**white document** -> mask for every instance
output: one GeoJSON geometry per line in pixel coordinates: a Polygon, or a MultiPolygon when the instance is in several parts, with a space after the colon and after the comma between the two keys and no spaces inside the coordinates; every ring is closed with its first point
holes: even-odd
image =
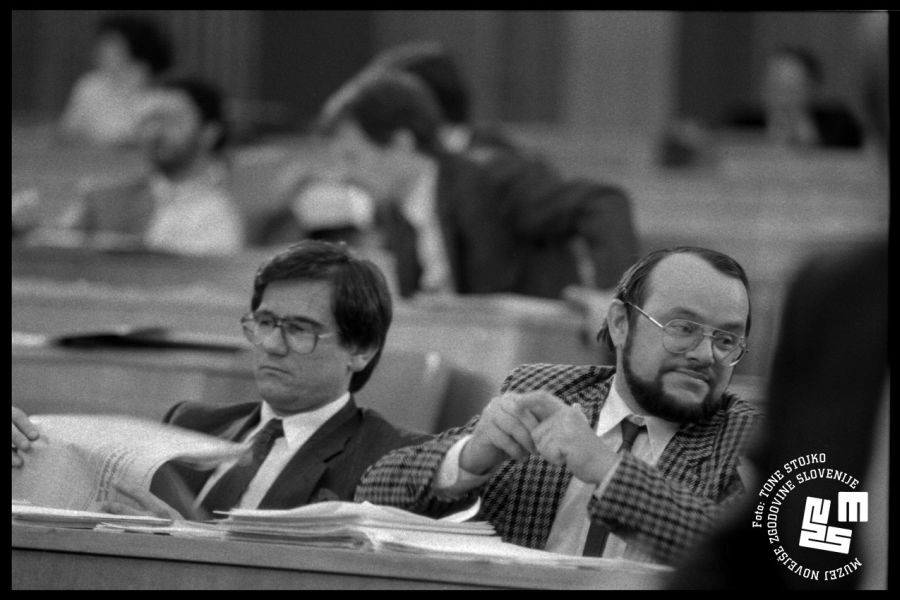
{"type": "Polygon", "coordinates": [[[237,458],[249,449],[248,445],[233,443],[211,436],[150,420],[118,415],[38,415],[29,417],[41,433],[28,452],[23,452],[24,466],[12,470],[12,501],[24,501],[34,506],[97,512],[105,502],[132,503],[113,488],[117,483],[132,489],[149,490],[152,478],[161,465],[170,460],[181,460],[207,469],[221,462],[237,458]]]}

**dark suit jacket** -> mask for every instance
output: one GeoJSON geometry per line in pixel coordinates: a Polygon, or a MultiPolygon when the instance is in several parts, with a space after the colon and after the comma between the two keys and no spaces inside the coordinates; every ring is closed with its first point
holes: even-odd
{"type": "MultiPolygon", "coordinates": [[[[352,500],[358,480],[365,469],[388,451],[423,440],[429,436],[397,429],[375,411],[358,407],[352,400],[330,419],[300,448],[281,473],[259,505],[259,509],[285,509],[325,500],[352,500]]],[[[164,422],[209,434],[228,440],[239,441],[259,422],[261,403],[254,402],[220,406],[194,402],[183,402],[173,407],[164,417],[164,422]]],[[[175,465],[194,497],[199,493],[212,471],[202,471],[175,465]]]]}
{"type": "MultiPolygon", "coordinates": [[[[639,250],[628,197],[619,188],[585,181],[564,181],[543,162],[520,152],[503,151],[496,148],[482,147],[462,155],[440,154],[436,201],[439,219],[457,291],[463,294],[509,293],[556,298],[567,284],[579,283],[576,258],[570,246],[573,239],[582,238],[586,243],[599,287],[613,287],[623,273],[638,257],[639,250]]],[[[421,271],[416,252],[416,232],[397,207],[387,206],[378,215],[379,223],[385,232],[386,244],[395,257],[401,295],[408,296],[417,290],[421,271]]]]}

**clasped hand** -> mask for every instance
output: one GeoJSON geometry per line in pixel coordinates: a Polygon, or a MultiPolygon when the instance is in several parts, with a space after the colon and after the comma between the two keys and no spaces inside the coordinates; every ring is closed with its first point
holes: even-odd
{"type": "Polygon", "coordinates": [[[539,390],[525,393],[508,393],[493,399],[484,410],[471,438],[461,452],[459,465],[467,471],[478,474],[487,473],[507,459],[522,461],[536,453],[553,464],[564,466],[577,478],[588,483],[599,484],[615,462],[616,455],[602,444],[592,429],[579,404],[568,405],[549,392],[539,390]]]}

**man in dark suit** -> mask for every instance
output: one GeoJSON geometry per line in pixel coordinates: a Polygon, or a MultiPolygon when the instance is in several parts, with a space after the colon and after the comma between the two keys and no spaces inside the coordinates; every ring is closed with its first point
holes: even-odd
{"type": "Polygon", "coordinates": [[[391,505],[436,517],[481,499],[481,517],[491,522],[506,542],[568,554],[600,556],[674,564],[745,491],[738,470],[740,457],[756,426],[758,411],[726,390],[735,366],[744,354],[750,326],[748,279],[739,264],[721,253],[702,248],[680,247],[652,252],[629,269],[617,287],[602,335],[615,352],[616,366],[526,365],[515,370],[478,418],[418,445],[396,450],[376,462],[361,479],[355,499],[391,505]]]}
{"type": "Polygon", "coordinates": [[[431,93],[413,75],[389,70],[367,69],[336,92],[323,108],[318,125],[348,181],[366,190],[377,202],[376,220],[388,250],[394,253],[401,292],[405,297],[419,291],[453,292],[463,294],[514,293],[558,299],[566,285],[586,283],[601,289],[611,288],[625,269],[637,258],[637,246],[628,197],[618,188],[586,181],[564,181],[542,162],[521,153],[499,151],[487,146],[465,153],[449,153],[438,137],[442,115],[431,93]],[[582,243],[587,250],[590,276],[579,270],[579,259],[572,245],[582,243]]]}
{"type": "MultiPolygon", "coordinates": [[[[392,303],[384,277],[373,263],[353,257],[344,246],[309,240],[297,243],[263,263],[255,277],[250,311],[242,319],[243,330],[254,347],[255,377],[262,400],[224,406],[185,401],[168,411],[165,422],[235,441],[253,440],[258,433],[275,429],[274,440],[248,484],[234,492],[226,490],[240,465],[223,464],[213,471],[200,472],[177,464],[173,465],[195,503],[185,508],[184,499],[171,491],[185,491],[178,483],[168,487],[170,470],[150,489],[196,517],[232,507],[282,509],[322,500],[351,500],[358,480],[364,469],[389,450],[422,440],[425,436],[398,430],[374,411],[356,406],[352,395],[364,386],[378,362],[392,317],[392,303]]],[[[24,416],[13,410],[13,467],[21,466],[29,435],[37,433],[24,416]]],[[[152,498],[143,504],[150,509],[156,504],[152,498]]]]}

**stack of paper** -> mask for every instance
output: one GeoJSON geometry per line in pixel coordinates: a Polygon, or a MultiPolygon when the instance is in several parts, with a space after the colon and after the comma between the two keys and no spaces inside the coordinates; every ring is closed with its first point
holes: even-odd
{"type": "Polygon", "coordinates": [[[446,536],[461,536],[467,539],[475,537],[497,536],[491,524],[481,521],[467,521],[460,518],[434,519],[391,507],[341,501],[331,501],[316,503],[290,510],[262,510],[234,509],[227,512],[228,518],[219,522],[231,538],[330,546],[375,549],[395,539],[394,534],[402,532],[427,539],[446,536]]]}
{"type": "Polygon", "coordinates": [[[570,556],[532,549],[504,542],[488,522],[468,520],[477,513],[477,505],[466,511],[440,519],[433,519],[395,508],[364,503],[330,501],[288,510],[257,510],[235,509],[227,512],[229,516],[218,524],[230,539],[407,553],[457,559],[478,560],[496,563],[520,563],[563,566],[577,568],[595,568],[610,561],[592,557],[570,556]]]}

